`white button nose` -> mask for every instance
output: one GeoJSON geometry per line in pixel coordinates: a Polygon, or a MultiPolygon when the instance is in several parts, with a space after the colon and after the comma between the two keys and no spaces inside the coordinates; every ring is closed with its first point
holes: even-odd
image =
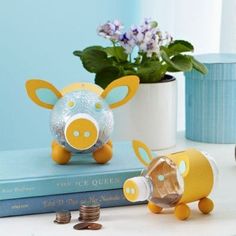
{"type": "Polygon", "coordinates": [[[84,137],[89,137],[91,135],[89,131],[85,131],[84,133],[84,137]]]}
{"type": "Polygon", "coordinates": [[[74,136],[77,137],[79,136],[79,131],[75,130],[73,133],[74,136]]]}

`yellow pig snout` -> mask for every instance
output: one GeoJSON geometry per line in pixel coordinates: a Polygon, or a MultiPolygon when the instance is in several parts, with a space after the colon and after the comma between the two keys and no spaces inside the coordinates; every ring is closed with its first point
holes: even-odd
{"type": "Polygon", "coordinates": [[[89,115],[84,113],[80,113],[71,117],[67,122],[65,128],[64,132],[67,143],[74,148],[78,150],[84,150],[88,149],[94,145],[97,141],[98,140],[99,128],[97,122],[93,117],[89,115]]]}

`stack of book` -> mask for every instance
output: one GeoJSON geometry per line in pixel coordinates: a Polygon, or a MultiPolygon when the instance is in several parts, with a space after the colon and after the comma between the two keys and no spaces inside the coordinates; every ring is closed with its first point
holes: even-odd
{"type": "Polygon", "coordinates": [[[108,163],[104,165],[96,164],[91,155],[86,155],[74,156],[67,165],[58,165],[51,160],[50,153],[50,149],[34,149],[10,151],[0,151],[0,217],[51,212],[62,210],[78,210],[80,204],[88,202],[94,202],[98,203],[103,207],[122,206],[132,204],[123,197],[122,187],[125,179],[140,175],[143,167],[135,157],[131,143],[122,143],[116,143],[113,148],[114,154],[112,160],[108,163]]]}

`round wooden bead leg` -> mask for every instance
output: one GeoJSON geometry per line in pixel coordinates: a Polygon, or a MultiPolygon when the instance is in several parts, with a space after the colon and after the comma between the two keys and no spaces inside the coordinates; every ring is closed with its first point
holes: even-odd
{"type": "Polygon", "coordinates": [[[97,149],[93,154],[93,157],[97,163],[101,164],[105,164],[106,163],[110,160],[111,160],[112,156],[112,149],[110,145],[106,144],[104,144],[101,148],[97,149]]]}
{"type": "Polygon", "coordinates": [[[214,204],[212,200],[208,198],[203,198],[199,201],[198,206],[199,210],[204,214],[208,214],[213,210],[214,206],[214,204]]]}
{"type": "Polygon", "coordinates": [[[155,214],[157,214],[161,212],[162,210],[162,208],[156,205],[150,201],[149,201],[147,206],[150,211],[155,214]]]}
{"type": "Polygon", "coordinates": [[[174,213],[177,219],[184,220],[188,219],[190,215],[190,211],[191,212],[189,207],[186,204],[182,203],[178,205],[175,208],[175,209],[174,213]]]}
{"type": "Polygon", "coordinates": [[[64,147],[59,144],[54,140],[52,143],[52,158],[56,163],[60,164],[64,164],[68,163],[71,158],[71,153],[64,148],[64,147]]]}

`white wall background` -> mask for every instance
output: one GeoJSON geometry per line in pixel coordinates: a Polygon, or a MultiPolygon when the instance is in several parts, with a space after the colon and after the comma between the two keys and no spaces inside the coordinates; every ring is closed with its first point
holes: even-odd
{"type": "MultiPolygon", "coordinates": [[[[195,46],[195,54],[210,53],[219,52],[220,48],[221,17],[222,0],[146,0],[141,0],[141,14],[142,18],[147,17],[151,17],[159,22],[159,25],[162,30],[167,31],[176,39],[184,39],[189,41],[195,46]]],[[[185,130],[185,125],[185,86],[184,79],[182,73],[175,74],[178,80],[178,130],[185,130]]],[[[235,11],[236,9],[236,0],[226,0],[226,1],[235,1],[235,11]]],[[[231,14],[235,14],[232,9],[231,14]]],[[[236,51],[236,41],[235,39],[235,49],[236,51]]],[[[236,27],[235,23],[233,27],[236,27]]],[[[236,38],[236,32],[234,36],[236,38]]]]}
{"type": "Polygon", "coordinates": [[[236,11],[236,0],[222,0],[222,13],[221,32],[221,36],[220,51],[226,53],[236,53],[236,19],[235,15],[236,11]]]}

